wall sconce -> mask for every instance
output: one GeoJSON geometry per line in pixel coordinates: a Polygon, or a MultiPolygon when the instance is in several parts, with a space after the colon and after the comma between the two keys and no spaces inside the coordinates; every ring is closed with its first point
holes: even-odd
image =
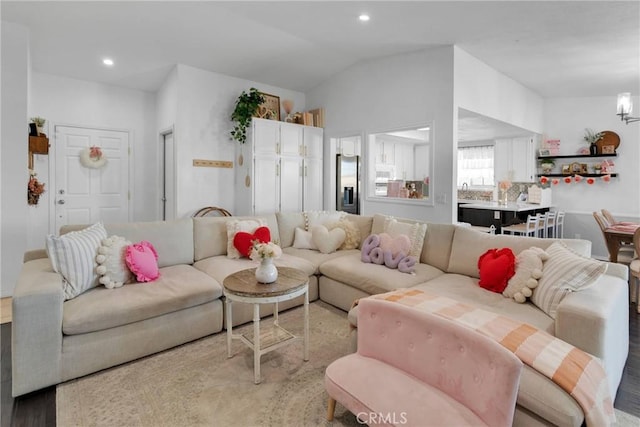
{"type": "Polygon", "coordinates": [[[631,117],[630,115],[632,112],[633,104],[631,98],[631,94],[627,92],[618,94],[617,103],[617,116],[618,114],[623,122],[624,120],[626,124],[633,122],[640,121],[640,117],[631,117]]]}

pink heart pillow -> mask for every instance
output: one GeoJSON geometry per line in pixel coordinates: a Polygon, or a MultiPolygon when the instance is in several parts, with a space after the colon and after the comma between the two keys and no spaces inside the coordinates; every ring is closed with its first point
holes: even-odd
{"type": "Polygon", "coordinates": [[[149,282],[158,278],[160,274],[157,261],[158,257],[156,250],[150,242],[146,241],[143,241],[127,246],[125,252],[125,260],[128,267],[136,276],[136,280],[139,282],[149,282]]]}
{"type": "Polygon", "coordinates": [[[385,252],[389,251],[395,258],[399,253],[403,253],[405,257],[410,251],[412,246],[411,241],[407,235],[398,235],[394,237],[386,233],[379,233],[380,242],[379,247],[385,252]]]}

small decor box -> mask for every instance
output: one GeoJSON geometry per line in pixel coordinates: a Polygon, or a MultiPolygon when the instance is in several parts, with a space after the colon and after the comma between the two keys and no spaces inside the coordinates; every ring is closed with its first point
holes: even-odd
{"type": "Polygon", "coordinates": [[[548,150],[549,154],[547,155],[556,156],[554,155],[559,155],[560,149],[560,140],[558,139],[553,139],[551,140],[547,140],[543,141],[542,148],[548,150]]]}
{"type": "Polygon", "coordinates": [[[528,202],[534,204],[539,204],[549,206],[552,204],[552,192],[551,188],[541,188],[537,185],[533,185],[528,188],[528,202]]]}

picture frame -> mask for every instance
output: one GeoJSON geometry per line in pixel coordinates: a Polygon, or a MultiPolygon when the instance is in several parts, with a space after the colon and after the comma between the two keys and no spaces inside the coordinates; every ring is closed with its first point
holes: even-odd
{"type": "Polygon", "coordinates": [[[264,98],[264,102],[260,105],[258,110],[260,114],[260,117],[279,121],[281,120],[280,111],[280,97],[278,96],[260,92],[260,93],[264,98]]]}
{"type": "Polygon", "coordinates": [[[615,145],[602,145],[602,154],[615,154],[615,145]]]}
{"type": "MultiPolygon", "coordinates": [[[[584,174],[588,173],[588,165],[584,163],[574,162],[569,165],[569,174],[584,174]]],[[[564,172],[564,167],[563,169],[563,174],[564,172]]]]}
{"type": "Polygon", "coordinates": [[[572,173],[571,170],[571,165],[567,164],[563,164],[561,169],[563,175],[569,175],[572,173]]]}
{"type": "Polygon", "coordinates": [[[540,149],[539,152],[539,157],[543,157],[550,156],[550,150],[548,149],[540,149]]]}

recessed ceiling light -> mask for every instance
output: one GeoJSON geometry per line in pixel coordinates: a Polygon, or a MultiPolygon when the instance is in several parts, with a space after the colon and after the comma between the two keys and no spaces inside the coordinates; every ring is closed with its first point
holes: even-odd
{"type": "Polygon", "coordinates": [[[108,58],[104,58],[102,62],[103,62],[104,65],[108,66],[112,66],[114,65],[114,61],[112,59],[108,58]]]}
{"type": "Polygon", "coordinates": [[[359,20],[363,22],[369,21],[370,20],[370,16],[366,14],[362,14],[359,16],[359,20]]]}

